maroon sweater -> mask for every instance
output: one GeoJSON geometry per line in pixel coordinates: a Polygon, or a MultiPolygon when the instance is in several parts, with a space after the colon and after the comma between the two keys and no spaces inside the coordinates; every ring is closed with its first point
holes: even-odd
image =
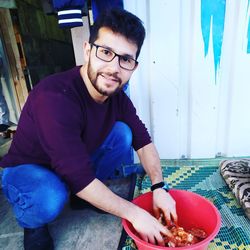
{"type": "Polygon", "coordinates": [[[150,137],[145,126],[136,114],[136,111],[131,101],[123,91],[109,98],[102,104],[97,103],[91,98],[83,81],[80,75],[80,67],[76,67],[68,71],[50,76],[41,81],[30,93],[26,103],[22,111],[15,135],[9,151],[0,163],[0,167],[7,167],[22,164],[40,164],[52,169],[68,184],[72,192],[77,193],[85,187],[96,177],[90,159],[90,154],[94,152],[102,143],[111,130],[116,121],[123,121],[131,128],[133,135],[133,148],[137,150],[151,142],[150,137]]]}

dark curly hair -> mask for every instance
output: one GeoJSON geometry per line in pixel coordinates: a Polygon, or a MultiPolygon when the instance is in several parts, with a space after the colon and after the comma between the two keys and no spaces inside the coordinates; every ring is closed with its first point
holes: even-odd
{"type": "Polygon", "coordinates": [[[138,49],[136,55],[136,59],[138,58],[143,42],[145,38],[145,30],[143,26],[142,22],[138,17],[127,11],[123,9],[110,9],[101,13],[96,20],[94,24],[91,28],[90,30],[90,34],[89,43],[93,43],[97,40],[98,36],[98,32],[100,28],[105,27],[111,29],[114,33],[118,33],[122,35],[137,45],[138,49]]]}

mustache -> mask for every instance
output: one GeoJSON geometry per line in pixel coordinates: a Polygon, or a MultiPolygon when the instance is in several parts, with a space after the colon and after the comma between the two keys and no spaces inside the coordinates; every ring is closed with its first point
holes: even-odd
{"type": "Polygon", "coordinates": [[[99,72],[98,71],[97,76],[102,75],[102,74],[107,76],[110,77],[114,78],[118,83],[119,81],[119,84],[120,86],[122,82],[121,77],[120,79],[117,75],[117,73],[113,73],[103,72],[99,72]]]}

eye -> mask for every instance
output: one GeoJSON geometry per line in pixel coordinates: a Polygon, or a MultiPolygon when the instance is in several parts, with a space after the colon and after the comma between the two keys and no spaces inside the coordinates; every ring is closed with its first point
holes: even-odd
{"type": "Polygon", "coordinates": [[[107,56],[112,56],[113,54],[110,50],[103,48],[100,49],[100,50],[102,54],[106,55],[107,56]]]}
{"type": "Polygon", "coordinates": [[[128,64],[132,63],[133,59],[129,58],[131,57],[122,56],[121,59],[124,63],[128,63],[128,64]]]}

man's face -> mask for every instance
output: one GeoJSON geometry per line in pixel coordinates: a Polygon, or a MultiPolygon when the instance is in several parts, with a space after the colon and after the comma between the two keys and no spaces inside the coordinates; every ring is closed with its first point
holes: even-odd
{"type": "MultiPolygon", "coordinates": [[[[106,62],[96,57],[97,46],[88,45],[86,49],[89,51],[85,54],[88,56],[84,59],[87,61],[87,75],[91,83],[95,89],[97,93],[96,94],[100,95],[106,98],[121,90],[124,85],[130,78],[134,70],[128,70],[121,68],[119,64],[119,59],[117,55],[112,61],[106,62]]],[[[98,33],[98,37],[94,44],[106,48],[103,53],[109,53],[109,51],[115,52],[119,55],[124,56],[135,59],[137,50],[137,45],[129,41],[124,37],[120,34],[114,33],[108,28],[102,27],[98,33]]]]}

